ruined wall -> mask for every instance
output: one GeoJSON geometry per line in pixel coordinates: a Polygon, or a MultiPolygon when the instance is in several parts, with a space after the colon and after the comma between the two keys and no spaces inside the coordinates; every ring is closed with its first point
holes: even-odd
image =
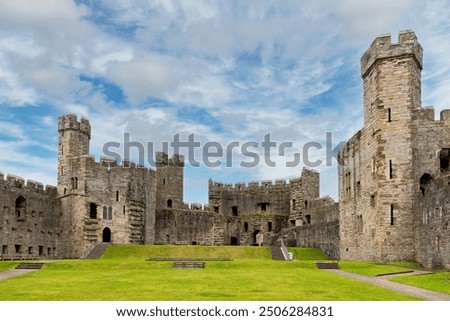
{"type": "Polygon", "coordinates": [[[303,224],[303,212],[307,209],[310,201],[320,197],[320,177],[318,172],[314,170],[306,168],[303,168],[302,172],[300,177],[290,180],[290,185],[291,189],[290,194],[290,204],[291,204],[289,220],[291,226],[299,226],[303,224]]]}
{"type": "Polygon", "coordinates": [[[441,269],[443,268],[450,269],[450,230],[449,226],[450,216],[450,174],[448,171],[431,179],[424,185],[423,195],[420,196],[421,219],[418,223],[417,230],[417,261],[421,263],[424,267],[432,269],[441,269]]]}
{"type": "Polygon", "coordinates": [[[288,215],[290,208],[289,202],[290,198],[290,185],[284,180],[277,180],[274,185],[272,181],[255,182],[230,184],[217,183],[209,180],[209,205],[218,213],[230,216],[238,216],[243,214],[264,212],[268,213],[283,214],[288,215]]]}
{"type": "Polygon", "coordinates": [[[442,110],[439,121],[435,121],[434,108],[428,107],[418,111],[414,123],[416,138],[416,143],[413,153],[416,163],[414,176],[415,210],[415,232],[416,260],[427,268],[450,268],[450,234],[448,230],[448,224],[450,217],[450,191],[449,187],[450,179],[449,163],[450,157],[450,144],[448,140],[450,136],[450,110],[442,110]]]}
{"type": "Polygon", "coordinates": [[[304,222],[299,226],[285,228],[280,232],[278,237],[283,240],[288,246],[305,247],[312,247],[321,249],[327,255],[332,259],[340,259],[339,240],[339,204],[329,197],[323,197],[310,201],[308,207],[303,214],[304,222]]]}
{"type": "Polygon", "coordinates": [[[230,184],[225,184],[214,182],[209,180],[209,207],[216,213],[223,216],[225,220],[223,230],[223,244],[228,245],[268,245],[272,237],[286,226],[290,209],[290,186],[285,180],[277,180],[274,185],[272,181],[255,182],[230,184]]]}
{"type": "Polygon", "coordinates": [[[182,209],[159,209],[156,214],[155,240],[155,244],[195,245],[215,245],[215,227],[216,221],[215,219],[216,213],[204,210],[182,209]]]}
{"type": "Polygon", "coordinates": [[[5,181],[3,173],[0,172],[0,222],[0,244],[1,248],[0,256],[4,259],[49,258],[62,257],[63,251],[61,244],[61,230],[60,223],[61,215],[56,196],[56,187],[48,186],[44,188],[42,184],[34,181],[28,180],[26,184],[23,179],[9,174],[5,181]]]}

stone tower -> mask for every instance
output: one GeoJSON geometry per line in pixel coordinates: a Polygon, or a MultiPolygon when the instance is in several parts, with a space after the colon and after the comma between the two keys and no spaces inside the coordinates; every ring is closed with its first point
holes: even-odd
{"type": "Polygon", "coordinates": [[[84,220],[86,191],[85,188],[85,180],[80,169],[80,158],[86,159],[89,158],[89,143],[91,135],[91,127],[89,121],[83,118],[78,122],[76,115],[71,114],[59,117],[58,122],[59,144],[58,167],[58,184],[57,189],[61,207],[61,216],[63,248],[66,257],[80,257],[84,250],[80,243],[84,236],[84,220]]]}
{"type": "Polygon", "coordinates": [[[422,50],[413,31],[404,31],[399,34],[398,43],[393,44],[389,35],[378,36],[361,59],[361,72],[364,90],[364,128],[355,135],[342,149],[339,155],[346,165],[339,167],[339,181],[341,258],[345,260],[350,259],[379,261],[414,260],[414,221],[413,208],[414,194],[413,190],[415,164],[412,156],[415,136],[413,122],[415,113],[421,106],[421,88],[422,50]]]}
{"type": "Polygon", "coordinates": [[[157,187],[156,209],[175,208],[183,208],[184,204],[183,199],[183,185],[184,163],[184,157],[181,155],[175,155],[170,159],[167,154],[163,152],[156,152],[156,165],[157,187]]]}
{"type": "Polygon", "coordinates": [[[58,148],[58,187],[63,190],[58,191],[62,195],[66,194],[71,191],[72,191],[77,182],[72,180],[71,169],[69,165],[70,158],[83,156],[85,155],[89,155],[89,144],[91,136],[91,127],[88,119],[82,118],[79,123],[76,115],[71,114],[59,117],[58,122],[59,143],[58,148]],[[66,188],[65,194],[64,192],[64,188],[66,188]]]}

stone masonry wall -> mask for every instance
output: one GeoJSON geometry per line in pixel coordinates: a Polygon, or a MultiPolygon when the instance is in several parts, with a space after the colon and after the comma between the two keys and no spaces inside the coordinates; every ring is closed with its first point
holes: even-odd
{"type": "Polygon", "coordinates": [[[26,183],[22,178],[11,175],[9,175],[5,181],[3,173],[0,172],[0,252],[0,256],[4,259],[47,258],[56,258],[61,256],[63,249],[61,245],[61,228],[60,223],[61,215],[56,196],[56,187],[48,186],[44,187],[41,183],[29,180],[26,183]]]}

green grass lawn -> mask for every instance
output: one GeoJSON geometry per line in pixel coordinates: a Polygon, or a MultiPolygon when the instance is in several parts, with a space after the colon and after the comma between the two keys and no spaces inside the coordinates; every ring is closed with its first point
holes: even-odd
{"type": "Polygon", "coordinates": [[[5,261],[0,261],[0,271],[4,271],[7,270],[12,269],[16,266],[17,266],[18,263],[17,262],[5,261]]]}
{"type": "Polygon", "coordinates": [[[393,263],[393,265],[389,264],[385,264],[369,262],[345,261],[339,261],[339,265],[340,269],[350,272],[356,273],[368,276],[375,276],[384,274],[397,273],[407,272],[417,268],[417,264],[413,263],[409,264],[401,264],[393,263]]]}
{"type": "Polygon", "coordinates": [[[441,271],[443,272],[438,272],[431,274],[411,276],[400,276],[392,278],[389,280],[396,282],[410,285],[430,290],[443,293],[450,295],[450,271],[441,271]]]}
{"type": "Polygon", "coordinates": [[[301,248],[289,247],[288,250],[289,252],[293,253],[294,259],[295,260],[313,260],[317,261],[324,260],[328,260],[328,258],[320,249],[314,248],[301,248]]]}
{"type": "Polygon", "coordinates": [[[272,261],[266,248],[246,247],[215,247],[214,257],[233,257],[233,261],[206,262],[206,269],[172,269],[172,262],[164,262],[144,261],[149,257],[155,257],[158,252],[161,256],[176,257],[175,252],[179,251],[180,257],[207,257],[211,248],[196,246],[185,247],[155,246],[140,246],[132,247],[112,246],[101,260],[65,260],[46,263],[42,270],[0,282],[0,300],[128,300],[132,301],[143,300],[204,300],[208,301],[217,300],[271,300],[275,301],[290,300],[414,300],[414,298],[317,269],[314,261],[272,261]],[[253,255],[253,259],[241,259],[242,255],[253,255]]]}

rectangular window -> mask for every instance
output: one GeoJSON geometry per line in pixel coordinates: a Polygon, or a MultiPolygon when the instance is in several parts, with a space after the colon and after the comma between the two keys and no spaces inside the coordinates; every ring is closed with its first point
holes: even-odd
{"type": "Polygon", "coordinates": [[[371,194],[370,204],[371,202],[371,207],[373,207],[373,209],[376,205],[376,196],[374,193],[372,196],[371,194]]]}
{"type": "Polygon", "coordinates": [[[394,206],[392,203],[390,206],[390,225],[394,225],[394,206]]]}
{"type": "Polygon", "coordinates": [[[391,108],[388,108],[388,122],[391,122],[392,121],[391,112],[391,108]]]}
{"type": "Polygon", "coordinates": [[[389,179],[392,179],[393,177],[393,169],[392,160],[389,160],[389,179]]]}
{"type": "Polygon", "coordinates": [[[232,206],[232,216],[238,216],[238,210],[237,206],[232,206]]]}
{"type": "Polygon", "coordinates": [[[272,232],[272,222],[268,222],[268,232],[272,232]]]}

